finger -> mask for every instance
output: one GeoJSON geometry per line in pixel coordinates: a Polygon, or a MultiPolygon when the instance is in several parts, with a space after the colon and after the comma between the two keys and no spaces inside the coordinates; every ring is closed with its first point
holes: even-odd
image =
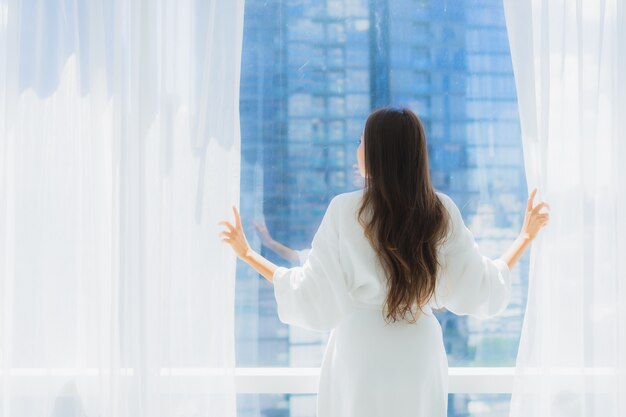
{"type": "Polygon", "coordinates": [[[229,222],[225,221],[221,221],[217,224],[223,224],[227,226],[231,232],[235,230],[235,227],[230,224],[229,222]]]}
{"type": "Polygon", "coordinates": [[[229,232],[223,231],[218,234],[220,236],[225,236],[229,238],[232,238],[232,234],[229,232]]]}
{"type": "Polygon", "coordinates": [[[533,203],[534,197],[537,191],[537,187],[535,187],[530,194],[528,198],[527,209],[528,211],[532,210],[533,203]]]}
{"type": "Polygon", "coordinates": [[[235,206],[232,206],[235,216],[237,229],[238,228],[241,228],[241,223],[239,214],[235,206]]]}

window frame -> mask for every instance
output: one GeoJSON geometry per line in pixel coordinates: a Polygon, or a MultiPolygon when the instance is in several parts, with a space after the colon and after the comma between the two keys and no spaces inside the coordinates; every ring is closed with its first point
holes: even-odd
{"type": "MultiPolygon", "coordinates": [[[[204,378],[214,376],[220,382],[233,378],[236,394],[317,394],[321,367],[235,367],[233,368],[161,368],[159,375],[168,378],[193,379],[199,377],[204,378]]],[[[511,367],[449,367],[449,394],[511,394],[514,382],[515,368],[511,367]]],[[[33,390],[47,389],[49,380],[57,378],[64,380],[74,376],[97,378],[101,375],[99,368],[10,368],[9,372],[13,391],[32,394],[33,390]]],[[[134,368],[121,368],[116,376],[122,378],[131,378],[135,376],[134,368]]],[[[1,377],[4,371],[0,370],[1,377]]]]}
{"type": "MultiPolygon", "coordinates": [[[[236,367],[235,372],[236,394],[316,394],[319,381],[320,367],[236,367]]],[[[515,367],[449,367],[448,371],[449,377],[449,394],[512,394],[515,372],[515,367]]]]}

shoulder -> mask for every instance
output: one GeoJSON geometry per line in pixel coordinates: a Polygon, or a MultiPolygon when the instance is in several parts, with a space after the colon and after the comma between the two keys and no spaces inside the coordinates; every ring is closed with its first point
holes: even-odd
{"type": "Polygon", "coordinates": [[[331,206],[336,210],[344,210],[349,208],[353,206],[356,202],[360,201],[361,197],[363,193],[363,189],[358,189],[353,191],[342,193],[335,195],[331,200],[329,204],[329,210],[331,206]]]}
{"type": "Polygon", "coordinates": [[[447,233],[446,242],[450,240],[456,240],[460,229],[462,230],[464,223],[460,210],[452,198],[446,194],[437,190],[436,193],[440,200],[443,204],[447,212],[449,221],[448,229],[447,233]]]}
{"type": "MultiPolygon", "coordinates": [[[[363,188],[335,195],[329,202],[328,211],[332,208],[334,210],[343,210],[354,209],[355,205],[359,203],[363,195],[363,188]]],[[[435,193],[448,211],[454,212],[459,210],[452,198],[443,192],[436,190],[435,193]]]]}
{"type": "Polygon", "coordinates": [[[435,191],[435,194],[439,197],[440,201],[446,206],[447,209],[450,205],[454,204],[454,202],[451,197],[444,193],[440,191],[435,191]]]}
{"type": "MultiPolygon", "coordinates": [[[[362,189],[341,193],[334,196],[330,201],[327,207],[324,217],[329,218],[345,220],[350,214],[355,212],[359,205],[363,191],[362,189]]],[[[334,223],[336,220],[330,220],[334,223]]]]}
{"type": "Polygon", "coordinates": [[[435,191],[436,194],[453,219],[455,221],[459,215],[460,217],[460,211],[458,207],[452,198],[446,194],[440,191],[435,191]]]}
{"type": "Polygon", "coordinates": [[[451,197],[444,193],[436,191],[436,193],[447,210],[450,222],[448,232],[447,231],[446,244],[450,241],[456,241],[459,237],[463,235],[462,231],[465,229],[465,225],[460,209],[451,197]]]}

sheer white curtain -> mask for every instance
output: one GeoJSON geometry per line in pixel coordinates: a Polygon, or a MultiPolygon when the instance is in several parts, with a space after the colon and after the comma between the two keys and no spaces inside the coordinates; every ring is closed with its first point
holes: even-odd
{"type": "Polygon", "coordinates": [[[532,247],[528,303],[517,362],[517,369],[510,415],[514,417],[573,417],[582,416],[621,417],[626,415],[626,163],[626,2],[619,0],[503,0],[517,86],[525,159],[529,189],[539,185],[540,197],[551,205],[551,220],[532,247]]]}
{"type": "Polygon", "coordinates": [[[0,417],[234,416],[234,254],[219,238],[218,220],[232,214],[231,205],[238,205],[240,153],[238,95],[244,1],[142,0],[116,1],[0,0],[0,417]]]}

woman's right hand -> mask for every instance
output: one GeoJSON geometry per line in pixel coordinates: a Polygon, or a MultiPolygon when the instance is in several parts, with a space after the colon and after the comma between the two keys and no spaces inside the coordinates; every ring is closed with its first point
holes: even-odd
{"type": "Polygon", "coordinates": [[[528,198],[528,199],[523,226],[520,234],[523,238],[531,241],[535,239],[541,228],[548,224],[549,218],[549,213],[539,211],[544,207],[550,208],[549,204],[542,201],[535,206],[533,206],[533,201],[538,188],[534,188],[528,198]]]}

